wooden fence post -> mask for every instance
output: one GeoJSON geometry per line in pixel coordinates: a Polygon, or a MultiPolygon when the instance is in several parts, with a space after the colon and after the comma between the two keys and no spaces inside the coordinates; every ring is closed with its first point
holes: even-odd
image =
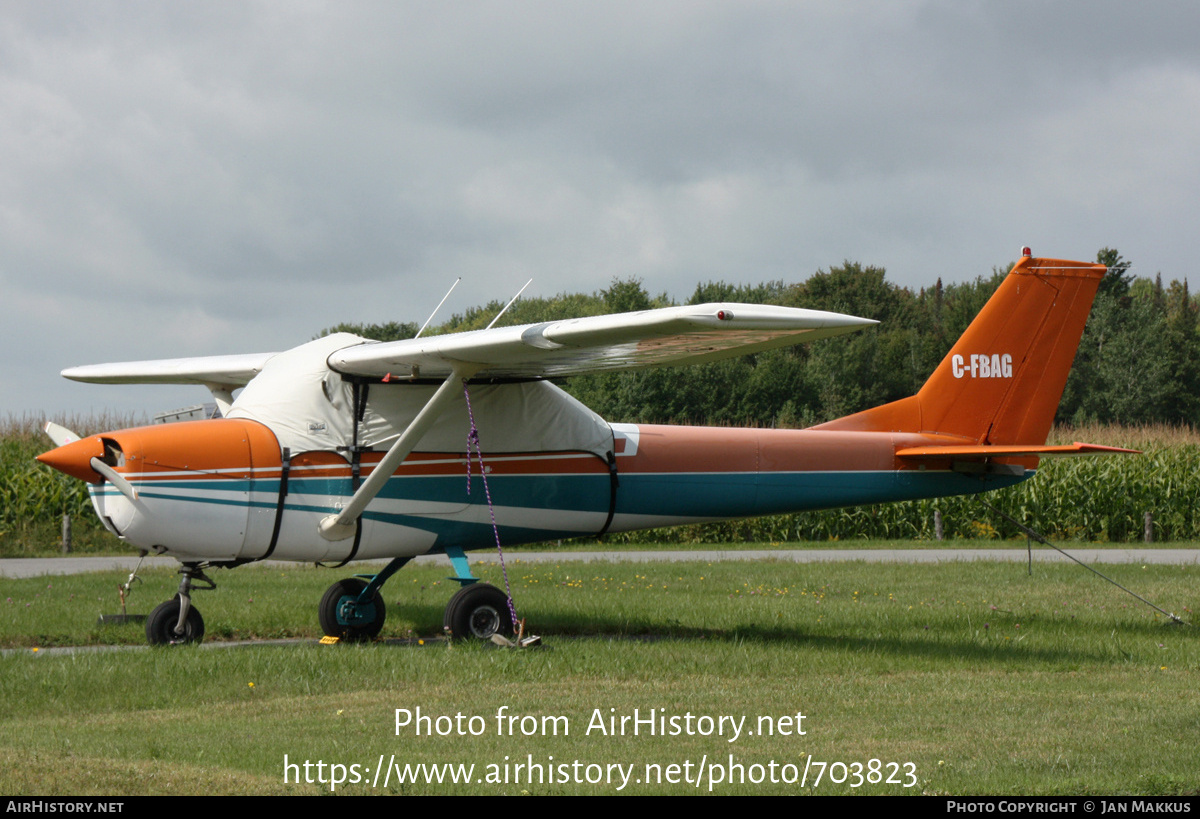
{"type": "Polygon", "coordinates": [[[66,554],[71,552],[71,520],[69,514],[64,513],[62,517],[61,540],[61,549],[62,553],[66,554]]]}

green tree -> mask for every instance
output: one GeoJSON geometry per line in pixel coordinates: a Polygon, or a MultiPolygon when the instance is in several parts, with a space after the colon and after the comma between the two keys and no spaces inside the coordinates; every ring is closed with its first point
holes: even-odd
{"type": "Polygon", "coordinates": [[[379,341],[392,341],[413,338],[419,328],[415,323],[407,322],[393,322],[382,324],[342,323],[322,330],[317,334],[317,338],[341,332],[353,333],[362,337],[379,341]]]}
{"type": "Polygon", "coordinates": [[[1176,420],[1169,417],[1166,400],[1170,391],[1170,359],[1165,316],[1156,309],[1153,299],[1107,296],[1096,298],[1059,410],[1059,418],[1078,424],[1092,421],[1126,423],[1141,423],[1176,420]]]}
{"type": "Polygon", "coordinates": [[[1115,249],[1106,247],[1097,252],[1097,262],[1106,266],[1107,271],[1099,286],[1098,297],[1106,297],[1121,298],[1128,295],[1133,278],[1128,272],[1131,267],[1132,263],[1122,258],[1120,253],[1115,249]]]}
{"type": "Polygon", "coordinates": [[[789,289],[782,280],[757,284],[755,285],[737,285],[724,282],[709,282],[698,284],[692,296],[686,302],[691,305],[724,302],[758,304],[779,304],[789,289]]]}
{"type": "MultiPolygon", "coordinates": [[[[1167,309],[1166,329],[1167,373],[1168,383],[1163,402],[1164,421],[1194,425],[1200,422],[1200,336],[1197,325],[1199,311],[1189,295],[1186,279],[1182,284],[1177,281],[1172,281],[1163,298],[1167,309]]],[[[1161,276],[1158,285],[1161,291],[1161,276]]]]}
{"type": "Polygon", "coordinates": [[[644,288],[641,279],[633,278],[622,280],[614,278],[609,288],[601,291],[607,313],[619,313],[639,311],[651,309],[653,305],[647,292],[644,288]]]}

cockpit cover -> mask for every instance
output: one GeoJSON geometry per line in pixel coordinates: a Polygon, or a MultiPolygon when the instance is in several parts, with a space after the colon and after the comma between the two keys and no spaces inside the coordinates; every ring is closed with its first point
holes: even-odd
{"type": "MultiPolygon", "coordinates": [[[[354,445],[353,386],[326,365],[329,354],[367,341],[355,335],[343,333],[327,336],[271,357],[235,401],[227,417],[260,421],[274,432],[281,446],[296,452],[346,449],[354,445]]],[[[553,384],[543,381],[470,386],[470,400],[483,452],[590,451],[602,456],[613,448],[611,428],[603,419],[553,384]]],[[[358,445],[385,450],[400,435],[433,394],[437,386],[396,381],[368,385],[367,409],[358,430],[358,445]]],[[[464,452],[470,425],[466,401],[460,393],[416,447],[418,451],[464,452]]]]}

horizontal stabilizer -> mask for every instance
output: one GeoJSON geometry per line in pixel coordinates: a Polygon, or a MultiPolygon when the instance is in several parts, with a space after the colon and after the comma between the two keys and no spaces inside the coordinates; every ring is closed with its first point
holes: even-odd
{"type": "Polygon", "coordinates": [[[897,457],[916,460],[953,458],[961,460],[984,459],[998,457],[1026,457],[1102,455],[1117,454],[1141,454],[1137,450],[1076,442],[1069,445],[1051,445],[939,446],[917,447],[901,449],[896,452],[897,457]]]}

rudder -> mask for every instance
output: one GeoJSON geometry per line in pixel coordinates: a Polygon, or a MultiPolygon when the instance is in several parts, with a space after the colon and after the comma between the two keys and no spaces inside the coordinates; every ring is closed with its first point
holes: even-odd
{"type": "Polygon", "coordinates": [[[1025,256],[1020,260],[916,395],[823,424],[813,429],[912,432],[948,435],[980,445],[1043,444],[1052,424],[1097,288],[1107,269],[1099,264],[1025,256]]]}

